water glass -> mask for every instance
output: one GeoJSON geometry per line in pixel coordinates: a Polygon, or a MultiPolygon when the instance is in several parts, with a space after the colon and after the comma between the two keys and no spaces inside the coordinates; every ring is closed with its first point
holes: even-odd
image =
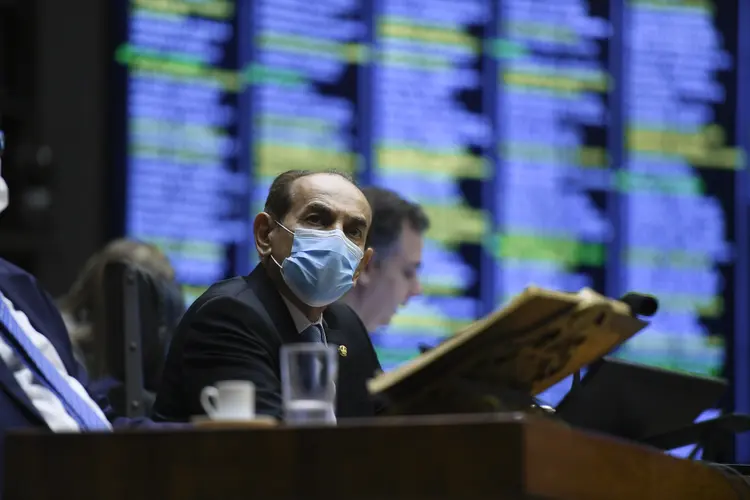
{"type": "Polygon", "coordinates": [[[332,425],[336,423],[335,408],[338,365],[337,350],[322,343],[287,344],[281,348],[281,376],[284,419],[287,424],[296,425],[332,425]]]}

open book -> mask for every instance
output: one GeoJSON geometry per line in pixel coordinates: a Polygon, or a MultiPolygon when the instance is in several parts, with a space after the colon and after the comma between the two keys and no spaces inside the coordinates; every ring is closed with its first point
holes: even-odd
{"type": "Polygon", "coordinates": [[[459,413],[521,409],[535,395],[610,352],[649,324],[633,316],[629,306],[622,302],[604,297],[589,289],[583,289],[576,294],[551,291],[531,286],[526,289],[505,307],[473,323],[431,350],[392,371],[381,374],[367,383],[371,395],[385,404],[389,414],[459,413]]]}

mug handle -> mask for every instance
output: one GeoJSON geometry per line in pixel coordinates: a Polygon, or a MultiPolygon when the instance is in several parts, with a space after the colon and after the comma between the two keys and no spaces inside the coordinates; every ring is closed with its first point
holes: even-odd
{"type": "Polygon", "coordinates": [[[215,417],[218,413],[218,409],[216,405],[216,400],[217,402],[219,396],[219,392],[217,388],[212,386],[205,386],[201,392],[200,399],[201,405],[206,412],[209,417],[211,418],[215,417]]]}

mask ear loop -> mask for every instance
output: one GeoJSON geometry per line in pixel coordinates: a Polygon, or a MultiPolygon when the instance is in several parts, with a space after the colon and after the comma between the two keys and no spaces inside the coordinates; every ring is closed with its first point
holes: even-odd
{"type": "Polygon", "coordinates": [[[278,266],[281,271],[282,269],[282,267],[278,262],[273,255],[270,255],[271,260],[278,266]]]}
{"type": "MultiPolygon", "coordinates": [[[[283,224],[281,222],[274,218],[275,219],[272,219],[278,226],[282,228],[286,231],[293,236],[294,236],[294,232],[289,229],[283,224]]],[[[273,261],[279,268],[281,270],[283,270],[282,266],[275,258],[271,253],[270,257],[273,261]]]]}
{"type": "Polygon", "coordinates": [[[294,236],[295,233],[289,229],[283,224],[279,221],[275,219],[274,218],[274,222],[290,234],[294,236]]]}

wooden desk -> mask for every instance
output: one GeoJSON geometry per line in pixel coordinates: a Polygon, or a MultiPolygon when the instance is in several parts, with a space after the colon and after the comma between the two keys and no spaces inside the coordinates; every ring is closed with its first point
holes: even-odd
{"type": "Polygon", "coordinates": [[[5,500],[59,498],[123,500],[172,499],[389,499],[453,499],[457,500],[535,498],[575,500],[630,500],[737,499],[739,494],[720,472],[701,464],[669,457],[655,450],[573,430],[545,419],[505,415],[399,418],[343,423],[337,428],[274,428],[148,432],[125,432],[112,434],[64,435],[25,433],[10,435],[6,442],[5,500]]]}

